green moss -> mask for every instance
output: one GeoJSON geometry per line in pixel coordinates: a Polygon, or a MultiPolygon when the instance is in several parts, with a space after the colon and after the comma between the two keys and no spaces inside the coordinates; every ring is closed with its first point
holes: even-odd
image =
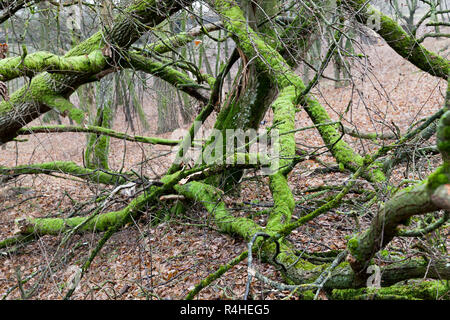
{"type": "Polygon", "coordinates": [[[69,110],[69,117],[73,120],[78,124],[82,124],[85,115],[84,112],[80,109],[73,108],[69,110]]]}
{"type": "Polygon", "coordinates": [[[432,174],[430,174],[427,180],[427,188],[430,190],[434,190],[441,185],[448,183],[449,179],[449,175],[445,172],[447,172],[447,166],[441,165],[443,166],[438,167],[432,174]]]}
{"type": "Polygon", "coordinates": [[[102,214],[92,219],[88,217],[75,217],[66,219],[54,218],[36,218],[28,219],[28,227],[24,231],[25,234],[30,234],[34,233],[42,235],[58,235],[66,231],[70,230],[83,224],[79,231],[80,232],[95,231],[100,232],[105,231],[112,227],[116,226],[118,224],[123,224],[130,216],[132,214],[137,212],[136,207],[136,202],[141,204],[146,201],[145,196],[138,198],[127,207],[119,211],[102,214]]]}
{"type": "MultiPolygon", "coordinates": [[[[450,160],[450,112],[448,109],[442,116],[439,122],[439,124],[437,130],[437,146],[442,155],[444,161],[446,161],[450,160]]],[[[446,99],[450,100],[450,93],[446,99]]]]}
{"type": "MultiPolygon", "coordinates": [[[[329,147],[330,151],[336,159],[338,163],[342,163],[347,168],[352,171],[356,171],[359,167],[363,165],[363,158],[352,149],[346,142],[341,139],[341,134],[338,130],[336,124],[332,125],[326,125],[318,126],[317,128],[325,144],[329,147]]],[[[315,125],[323,123],[332,122],[332,121],[325,109],[318,102],[318,101],[312,98],[308,98],[304,107],[305,110],[315,125]]],[[[362,176],[373,182],[382,182],[386,180],[386,178],[379,165],[373,164],[362,176]]]]}
{"type": "Polygon", "coordinates": [[[112,185],[117,184],[122,184],[127,181],[119,175],[113,174],[103,171],[89,169],[78,166],[75,162],[56,161],[54,162],[50,162],[38,164],[25,165],[9,168],[0,167],[0,174],[18,175],[23,174],[42,174],[57,173],[73,175],[95,183],[110,184],[112,185]]]}
{"type": "Polygon", "coordinates": [[[387,250],[381,250],[380,253],[382,257],[387,258],[389,255],[389,251],[387,250]]]}
{"type": "Polygon", "coordinates": [[[69,100],[59,95],[56,95],[52,93],[45,94],[41,91],[42,94],[39,99],[41,102],[49,107],[57,110],[64,116],[69,115],[76,123],[81,124],[84,120],[84,113],[81,109],[77,109],[69,100]]]}
{"type": "Polygon", "coordinates": [[[280,159],[279,167],[289,166],[291,162],[291,158],[295,155],[295,151],[296,147],[294,133],[292,132],[295,128],[295,110],[294,101],[297,95],[297,88],[294,86],[287,86],[281,90],[277,99],[272,103],[273,115],[273,123],[278,124],[277,129],[279,132],[279,145],[274,147],[279,149],[280,159]],[[293,133],[285,134],[287,132],[291,132],[293,133]]]}
{"type": "Polygon", "coordinates": [[[2,113],[6,113],[13,110],[16,105],[22,105],[27,102],[38,100],[37,97],[40,97],[41,91],[43,94],[47,94],[51,92],[50,88],[48,87],[47,80],[48,74],[42,73],[32,79],[30,86],[25,86],[15,91],[10,97],[10,101],[2,101],[0,104],[0,116],[2,113]]]}
{"type": "Polygon", "coordinates": [[[9,111],[12,110],[14,105],[10,102],[12,101],[2,101],[0,104],[0,115],[9,111]]]}
{"type": "MultiPolygon", "coordinates": [[[[449,125],[445,125],[445,127],[441,128],[439,135],[442,140],[450,140],[450,127],[449,125]]],[[[444,119],[442,118],[441,122],[444,123],[444,119]]]]}
{"type": "Polygon", "coordinates": [[[101,31],[98,31],[88,39],[82,42],[73,48],[65,54],[65,57],[79,56],[91,53],[94,50],[98,50],[102,48],[105,44],[104,39],[104,37],[101,31]]]}

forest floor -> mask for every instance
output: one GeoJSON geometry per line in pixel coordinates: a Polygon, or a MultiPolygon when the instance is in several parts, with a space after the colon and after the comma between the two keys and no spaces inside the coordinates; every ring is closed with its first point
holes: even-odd
{"type": "MultiPolygon", "coordinates": [[[[194,205],[185,212],[189,219],[174,217],[153,227],[150,212],[113,235],[96,258],[72,298],[78,299],[182,299],[194,285],[245,250],[246,242],[215,231],[205,211],[198,205],[194,205]]],[[[379,39],[377,44],[362,47],[368,58],[367,64],[356,60],[352,69],[354,85],[336,89],[332,81],[322,80],[313,91],[335,121],[351,105],[344,117],[344,125],[357,127],[360,131],[388,133],[397,126],[403,133],[412,124],[442,108],[446,83],[419,70],[397,55],[379,39]]],[[[0,256],[0,298],[19,299],[22,291],[17,288],[18,280],[39,272],[22,287],[26,291],[34,288],[31,299],[62,299],[67,291],[67,281],[73,274],[74,266],[81,266],[102,235],[86,234],[77,236],[61,247],[61,237],[43,236],[14,253],[0,256]],[[39,271],[48,270],[42,280],[39,271]]],[[[90,199],[101,191],[101,187],[70,178],[44,175],[28,175],[0,186],[0,240],[14,233],[14,220],[21,217],[65,216],[70,213],[74,205],[90,199]]],[[[310,252],[343,249],[347,246],[345,237],[365,228],[375,208],[362,207],[350,202],[302,226],[289,237],[298,249],[310,252]],[[355,222],[355,210],[360,219],[355,222]]],[[[11,166],[52,161],[74,161],[81,165],[86,136],[80,132],[26,136],[27,142],[10,142],[0,152],[0,166],[11,166]]],[[[162,174],[169,167],[174,148],[154,146],[111,139],[110,166],[113,170],[134,169],[152,178],[162,174]]],[[[266,177],[253,178],[249,172],[239,196],[226,195],[225,200],[236,215],[252,216],[263,226],[267,217],[256,213],[272,202],[266,177]]],[[[348,173],[317,174],[315,170],[321,166],[315,161],[309,160],[298,164],[290,175],[289,182],[296,200],[301,200],[315,188],[325,185],[341,185],[349,178],[348,173]]],[[[246,259],[202,291],[197,299],[242,299],[247,278],[246,259]]],[[[417,180],[427,176],[440,162],[439,156],[430,156],[404,165],[395,170],[389,181],[394,186],[407,179],[417,180]]],[[[289,292],[277,292],[257,280],[253,280],[252,291],[255,299],[282,299],[289,297],[289,292]]],[[[138,127],[133,134],[155,136],[157,114],[150,96],[145,108],[151,127],[147,130],[138,127]]],[[[323,142],[313,129],[296,133],[298,146],[322,146],[323,142]]],[[[343,138],[362,154],[380,147],[374,143],[347,136],[343,138]]],[[[269,278],[282,281],[274,266],[257,264],[257,268],[269,278]]],[[[130,132],[122,111],[117,111],[114,130],[130,132]]],[[[302,110],[296,115],[297,128],[313,125],[302,110]]],[[[414,240],[403,239],[395,241],[395,246],[413,251],[414,240]]],[[[315,208],[298,205],[294,213],[296,217],[315,208]]],[[[436,41],[427,43],[428,47],[442,48],[449,43],[436,41]]],[[[107,210],[119,209],[127,199],[122,198],[107,210]]],[[[319,159],[331,164],[335,161],[325,152],[319,159]]],[[[174,136],[169,133],[158,136],[169,138],[174,136]]],[[[271,112],[264,119],[270,124],[271,112]]],[[[326,74],[333,76],[333,70],[328,68],[326,74]]],[[[36,120],[33,125],[41,124],[42,120],[36,120]]],[[[361,188],[368,188],[362,181],[361,188]]],[[[161,203],[168,207],[171,203],[161,203]]]]}

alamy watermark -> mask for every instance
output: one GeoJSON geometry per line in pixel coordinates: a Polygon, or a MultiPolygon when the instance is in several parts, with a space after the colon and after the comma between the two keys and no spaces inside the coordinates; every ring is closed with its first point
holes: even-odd
{"type": "Polygon", "coordinates": [[[172,161],[176,164],[185,164],[192,163],[198,165],[202,164],[211,165],[253,165],[259,168],[263,175],[269,175],[275,172],[279,169],[279,132],[276,128],[269,131],[263,129],[259,130],[251,129],[227,129],[223,131],[215,129],[205,129],[200,121],[195,121],[193,125],[194,127],[195,139],[193,140],[188,130],[178,129],[173,132],[171,138],[177,140],[182,138],[182,141],[177,147],[180,153],[172,155],[172,161]]]}
{"type": "Polygon", "coordinates": [[[381,28],[381,14],[379,11],[373,10],[369,17],[368,17],[366,22],[366,26],[375,31],[379,31],[381,28]]]}
{"type": "Polygon", "coordinates": [[[68,11],[67,12],[66,25],[69,30],[81,30],[81,8],[78,6],[71,6],[67,9],[68,11]]]}

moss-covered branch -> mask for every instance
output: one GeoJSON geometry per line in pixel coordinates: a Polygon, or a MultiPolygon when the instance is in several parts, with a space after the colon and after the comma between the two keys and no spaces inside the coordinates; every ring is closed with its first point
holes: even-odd
{"type": "Polygon", "coordinates": [[[157,200],[162,194],[171,190],[185,175],[177,173],[161,179],[162,186],[153,185],[142,193],[142,194],[131,201],[126,207],[121,210],[100,214],[94,214],[96,216],[63,218],[29,218],[18,221],[18,227],[20,235],[56,235],[76,229],[77,233],[90,232],[101,232],[124,225],[141,213],[146,207],[150,203],[157,200]]]}
{"type": "Polygon", "coordinates": [[[39,126],[24,128],[18,130],[18,135],[27,135],[39,133],[52,133],[75,132],[92,133],[100,135],[104,135],[119,139],[136,142],[173,146],[177,145],[180,142],[177,140],[173,140],[161,138],[141,136],[136,135],[134,136],[124,133],[115,131],[111,129],[95,126],[88,126],[80,127],[82,126],[60,125],[50,125],[48,126],[39,126]]]}
{"type": "Polygon", "coordinates": [[[202,289],[206,287],[214,281],[221,277],[222,275],[239,263],[245,259],[248,255],[248,251],[244,251],[244,252],[224,265],[220,266],[218,270],[215,272],[209,275],[203,280],[199,283],[186,295],[185,300],[192,300],[202,289]]]}
{"type": "Polygon", "coordinates": [[[187,32],[181,32],[171,37],[166,38],[150,44],[145,46],[142,50],[145,54],[145,51],[152,51],[156,52],[160,54],[166,53],[181,47],[187,44],[192,41],[197,37],[207,32],[212,32],[218,30],[222,28],[222,22],[216,22],[213,24],[209,24],[193,28],[187,32]]]}
{"type": "Polygon", "coordinates": [[[152,59],[136,53],[129,53],[127,61],[128,66],[154,75],[166,81],[182,91],[185,92],[196,99],[205,104],[208,102],[208,98],[198,90],[204,87],[191,79],[185,74],[167,65],[165,65],[152,59]]]}
{"type": "Polygon", "coordinates": [[[125,176],[121,174],[98,170],[85,168],[79,166],[73,162],[56,161],[54,162],[50,162],[37,164],[23,165],[9,168],[0,166],[0,180],[8,179],[25,174],[65,174],[73,176],[95,183],[99,183],[109,185],[123,184],[127,182],[127,180],[125,176]]]}
{"type": "Polygon", "coordinates": [[[427,179],[416,185],[403,189],[396,194],[381,207],[371,223],[369,229],[349,240],[348,247],[351,254],[349,261],[354,271],[363,278],[367,276],[364,272],[375,253],[390,242],[398,233],[399,226],[406,223],[411,216],[423,214],[441,209],[450,210],[450,204],[450,101],[450,79],[445,100],[444,113],[440,119],[437,131],[437,146],[442,156],[443,164],[432,173],[427,179]]]}
{"type": "MultiPolygon", "coordinates": [[[[187,198],[202,204],[211,215],[214,222],[221,232],[240,236],[249,242],[255,233],[268,233],[253,221],[247,218],[233,216],[227,209],[225,204],[221,199],[222,192],[209,185],[195,181],[182,185],[176,185],[174,189],[187,198]]],[[[280,241],[280,251],[276,258],[276,263],[273,259],[277,249],[273,242],[262,242],[262,238],[258,238],[253,247],[263,260],[272,264],[277,267],[281,264],[289,266],[283,274],[289,283],[300,284],[313,283],[330,264],[315,265],[300,258],[293,253],[295,252],[286,241],[280,241]]],[[[450,266],[444,261],[435,261],[431,264],[422,260],[416,260],[412,259],[381,268],[381,286],[389,286],[404,280],[425,277],[439,279],[450,279],[450,266]]],[[[365,287],[366,283],[360,281],[348,263],[344,262],[337,266],[329,276],[323,288],[328,289],[343,289],[365,287]]]]}
{"type": "MultiPolygon", "coordinates": [[[[336,160],[346,168],[354,172],[356,172],[363,164],[363,158],[352,149],[346,142],[342,140],[342,134],[339,132],[338,125],[321,126],[316,126],[324,142],[336,160]]],[[[331,119],[326,111],[315,98],[309,97],[302,101],[301,101],[304,108],[315,125],[326,123],[332,123],[331,119]]],[[[378,164],[374,164],[366,171],[361,175],[369,181],[379,183],[386,180],[385,176],[378,164]]]]}
{"type": "Polygon", "coordinates": [[[414,215],[435,211],[439,209],[431,200],[429,189],[427,187],[427,181],[417,186],[405,189],[399,192],[382,206],[373,220],[369,228],[365,231],[349,240],[348,246],[351,257],[349,260],[355,272],[360,273],[362,277],[368,277],[364,272],[368,266],[370,259],[382,248],[390,242],[397,234],[397,229],[399,225],[407,223],[408,218],[414,215]]]}
{"type": "MultiPolygon", "coordinates": [[[[75,217],[66,219],[62,218],[30,218],[20,221],[19,227],[21,235],[28,235],[32,234],[43,235],[57,235],[63,232],[74,230],[79,233],[91,231],[102,232],[114,227],[118,224],[121,226],[128,222],[131,217],[135,218],[141,211],[145,207],[165,193],[173,190],[173,188],[182,188],[176,184],[183,179],[197,173],[201,173],[201,179],[214,174],[224,169],[220,166],[214,167],[206,166],[202,166],[186,170],[178,171],[172,174],[165,175],[157,186],[153,185],[144,191],[143,194],[134,199],[125,208],[120,211],[110,212],[89,217],[75,217]]],[[[20,166],[13,168],[4,168],[0,167],[0,174],[15,176],[22,174],[35,174],[44,173],[48,174],[56,172],[72,175],[86,179],[96,183],[113,184],[123,184],[127,182],[126,177],[119,174],[109,173],[104,171],[82,168],[71,162],[54,162],[27,166],[20,166]]],[[[211,194],[216,191],[212,189],[211,194]]],[[[195,176],[193,180],[199,177],[195,176]]]]}
{"type": "Polygon", "coordinates": [[[450,216],[450,212],[446,210],[442,216],[442,217],[437,220],[434,222],[422,228],[413,229],[409,230],[403,230],[405,229],[398,230],[398,236],[409,237],[420,237],[425,235],[436,230],[442,226],[448,221],[450,216]]]}
{"type": "Polygon", "coordinates": [[[345,0],[348,7],[356,12],[356,17],[362,24],[367,24],[368,19],[373,19],[370,24],[374,26],[375,31],[386,41],[389,46],[393,49],[401,56],[422,70],[434,76],[448,79],[450,72],[450,61],[428,50],[418,42],[419,41],[405,32],[400,25],[391,18],[377,10],[364,0],[345,0]]]}
{"type": "MultiPolygon", "coordinates": [[[[325,109],[312,97],[308,98],[300,95],[306,87],[300,78],[292,71],[290,67],[279,53],[269,45],[264,42],[253,30],[246,25],[246,21],[240,9],[234,2],[226,1],[216,1],[215,6],[218,11],[224,17],[224,26],[233,34],[233,38],[242,50],[249,58],[258,57],[255,62],[260,71],[269,73],[281,93],[291,92],[288,94],[280,94],[278,98],[285,104],[284,111],[280,111],[278,119],[282,119],[282,124],[283,128],[277,127],[281,132],[292,130],[287,128],[292,127],[291,117],[284,113],[291,109],[286,104],[287,101],[292,104],[303,102],[305,109],[312,120],[318,126],[318,130],[325,143],[335,158],[346,167],[355,172],[363,163],[363,158],[353,151],[351,147],[341,139],[342,135],[338,132],[337,125],[322,126],[323,123],[333,123],[325,109]]],[[[373,182],[381,182],[385,180],[385,176],[378,166],[375,166],[363,174],[364,177],[373,182]]],[[[290,140],[292,137],[284,137],[283,140],[290,140]]],[[[278,105],[275,101],[273,107],[278,105]]],[[[282,146],[285,142],[280,142],[282,146]]]]}
{"type": "MultiPolygon", "coordinates": [[[[136,0],[126,8],[120,14],[114,21],[112,28],[106,33],[98,32],[69,51],[63,58],[66,58],[93,54],[96,62],[100,57],[98,50],[108,49],[112,52],[108,56],[106,69],[118,63],[121,55],[116,53],[127,49],[147,31],[149,26],[155,26],[163,21],[172,14],[192,2],[188,0],[183,2],[176,1],[136,0]]],[[[62,97],[66,99],[81,85],[91,80],[99,72],[91,72],[80,74],[51,74],[47,72],[41,73],[33,78],[31,82],[12,94],[9,101],[0,102],[0,144],[10,141],[16,136],[16,132],[25,125],[51,109],[52,105],[47,105],[40,98],[45,97],[62,97]]],[[[103,65],[97,61],[95,65],[103,65]]]]}
{"type": "Polygon", "coordinates": [[[40,72],[47,71],[51,73],[56,72],[73,73],[77,74],[88,73],[96,73],[101,71],[106,65],[107,61],[100,50],[95,50],[87,55],[62,57],[49,52],[42,51],[29,54],[24,57],[13,57],[0,60],[0,81],[7,81],[24,75],[31,77],[40,72]]]}
{"type": "Polygon", "coordinates": [[[80,124],[84,121],[84,113],[82,110],[78,109],[67,99],[60,95],[50,94],[46,94],[39,97],[39,101],[44,105],[52,109],[56,110],[63,116],[68,116],[77,123],[80,124]]]}
{"type": "Polygon", "coordinates": [[[343,128],[343,132],[348,135],[356,138],[372,140],[393,140],[397,138],[396,134],[391,133],[387,133],[365,132],[360,131],[356,128],[351,128],[346,126],[342,126],[341,131],[343,128]]]}

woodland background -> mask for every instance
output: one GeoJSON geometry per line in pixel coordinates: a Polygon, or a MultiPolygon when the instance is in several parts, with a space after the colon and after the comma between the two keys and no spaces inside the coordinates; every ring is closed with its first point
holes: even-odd
{"type": "MultiPolygon", "coordinates": [[[[4,299],[63,299],[69,295],[71,299],[182,299],[203,280],[246,251],[250,239],[223,233],[201,201],[181,197],[172,191],[145,205],[139,216],[128,221],[109,236],[79,281],[80,270],[105,237],[105,232],[74,233],[67,238],[68,230],[4,244],[0,249],[0,297],[4,299]]],[[[400,55],[377,33],[354,20],[342,25],[346,32],[340,39],[332,57],[327,57],[335,30],[317,19],[320,28],[312,29],[306,51],[295,56],[296,66],[292,69],[307,85],[312,81],[311,93],[327,112],[332,121],[341,122],[348,130],[341,137],[355,152],[364,156],[400,139],[409,130],[445,107],[447,79],[422,70],[400,55]],[[367,140],[360,134],[369,132],[377,136],[367,140]]],[[[46,130],[3,140],[0,153],[0,241],[21,236],[20,221],[31,218],[64,218],[90,216],[106,198],[108,202],[104,212],[118,211],[127,206],[140,193],[126,192],[110,193],[118,186],[87,182],[83,175],[54,170],[19,174],[12,169],[59,161],[71,161],[81,167],[94,168],[118,173],[133,172],[139,177],[160,180],[171,167],[178,145],[147,144],[111,137],[101,143],[102,136],[81,132],[51,132],[46,130]],[[106,159],[96,153],[95,147],[108,144],[106,159]]],[[[101,76],[100,80],[80,85],[68,99],[85,116],[84,125],[95,125],[130,135],[179,140],[206,103],[160,79],[160,75],[130,68],[123,68],[101,76]]],[[[348,249],[348,240],[369,228],[381,205],[393,197],[392,188],[405,188],[425,179],[443,163],[434,132],[430,137],[400,145],[389,154],[402,153],[382,188],[374,189],[373,182],[358,176],[354,186],[338,205],[295,229],[286,237],[299,257],[320,263],[332,263],[338,254],[348,249]]],[[[243,259],[199,292],[195,299],[241,299],[249,294],[251,299],[427,298],[448,299],[448,215],[443,210],[413,217],[410,229],[420,228],[446,217],[440,227],[420,237],[396,237],[377,252],[372,261],[381,266],[391,266],[400,260],[417,259],[433,267],[433,261],[447,261],[442,277],[426,274],[400,283],[413,288],[406,293],[351,289],[352,293],[332,288],[296,292],[253,277],[250,293],[246,292],[248,281],[247,259],[243,259]],[[434,286],[422,296],[415,291],[425,280],[434,286]]],[[[102,2],[94,1],[2,1],[0,42],[9,44],[5,58],[26,57],[35,52],[46,51],[62,56],[100,29],[106,34],[113,29],[115,19],[133,5],[133,1],[102,2]]],[[[286,180],[296,203],[291,219],[295,221],[332,200],[349,182],[354,171],[338,163],[305,110],[298,107],[293,118],[296,129],[305,128],[292,134],[298,147],[312,153],[292,168],[286,180]]],[[[447,61],[450,53],[450,4],[446,0],[368,1],[408,32],[426,15],[430,16],[418,27],[415,40],[427,34],[436,34],[421,39],[421,44],[447,61]]],[[[193,79],[204,73],[216,79],[236,47],[237,40],[231,36],[220,42],[214,41],[232,34],[222,25],[207,35],[200,33],[184,46],[165,54],[163,62],[193,79]],[[175,64],[181,57],[190,63],[175,64]]],[[[234,217],[245,217],[263,226],[267,225],[274,200],[268,176],[259,175],[257,170],[247,169],[230,190],[225,190],[220,198],[234,217]]],[[[200,21],[209,26],[220,23],[224,16],[215,12],[214,6],[195,2],[142,35],[128,50],[134,50],[196,27],[200,21]]],[[[223,80],[222,102],[242,83],[244,59],[253,62],[244,51],[223,80]]],[[[56,125],[77,126],[77,121],[53,108],[28,123],[23,128],[56,125]]],[[[278,265],[258,260],[258,252],[254,252],[253,266],[263,275],[280,284],[287,282],[278,265]]],[[[310,9],[332,19],[337,16],[336,1],[294,1],[296,6],[310,9]]],[[[5,81],[12,102],[15,92],[28,85],[34,75],[23,75],[5,81]]],[[[273,126],[274,110],[269,107],[257,125],[260,130],[273,126]]],[[[215,108],[204,124],[208,128],[213,128],[224,105],[215,108]]],[[[211,89],[198,91],[208,98],[211,89]]],[[[292,16],[283,14],[285,26],[292,16]]],[[[185,164],[186,171],[195,164],[185,164]]]]}

